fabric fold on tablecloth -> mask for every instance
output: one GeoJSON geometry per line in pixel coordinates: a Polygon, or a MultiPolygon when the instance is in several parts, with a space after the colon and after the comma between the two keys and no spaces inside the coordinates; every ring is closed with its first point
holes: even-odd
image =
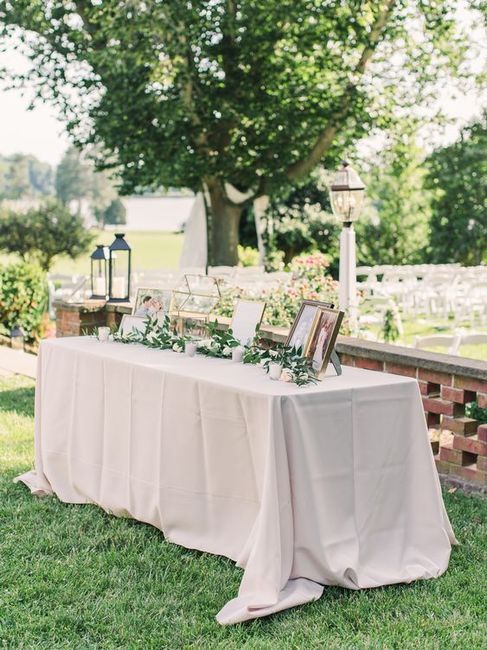
{"type": "Polygon", "coordinates": [[[224,626],[260,617],[319,598],[325,584],[357,589],[437,577],[446,570],[455,538],[446,513],[430,447],[417,382],[408,378],[344,367],[343,376],[325,378],[319,385],[303,388],[269,380],[259,368],[153,350],[134,345],[103,344],[87,337],[42,342],[38,365],[35,436],[36,451],[35,470],[19,477],[36,495],[54,494],[67,503],[94,503],[115,515],[132,517],[160,528],[169,542],[231,558],[245,570],[237,597],[229,601],[216,616],[224,626]]]}

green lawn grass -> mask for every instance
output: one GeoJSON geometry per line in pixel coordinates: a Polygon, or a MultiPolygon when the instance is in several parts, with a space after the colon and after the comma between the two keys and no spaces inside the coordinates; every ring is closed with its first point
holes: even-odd
{"type": "Polygon", "coordinates": [[[453,550],[449,571],[440,579],[359,592],[327,587],[322,598],[317,602],[250,623],[222,629],[213,618],[221,606],[236,594],[242,573],[230,560],[189,550],[167,543],[158,529],[131,520],[118,519],[93,506],[61,504],[56,498],[34,498],[23,485],[12,484],[13,477],[31,467],[33,456],[33,382],[20,378],[0,378],[0,647],[11,649],[148,649],[205,648],[238,649],[243,648],[356,649],[431,648],[472,650],[484,648],[487,635],[485,597],[487,591],[485,530],[487,518],[487,501],[479,497],[446,492],[445,499],[460,545],[453,550]]]}
{"type": "MultiPolygon", "coordinates": [[[[134,270],[148,270],[178,267],[184,238],[183,234],[155,231],[131,231],[126,234],[126,238],[132,249],[132,266],[134,270]]],[[[92,249],[85,254],[74,261],[62,255],[56,259],[51,272],[70,275],[75,274],[90,274],[90,256],[92,249]]],[[[94,231],[93,251],[97,243],[110,244],[114,238],[114,233],[110,231],[94,231]]],[[[0,262],[6,262],[14,256],[1,255],[0,262]]],[[[123,232],[123,226],[120,231],[123,232]]]]}

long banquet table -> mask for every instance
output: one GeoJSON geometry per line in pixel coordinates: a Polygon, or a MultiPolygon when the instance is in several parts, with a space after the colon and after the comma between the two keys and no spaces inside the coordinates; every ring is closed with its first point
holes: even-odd
{"type": "Polygon", "coordinates": [[[55,494],[63,503],[93,503],[116,515],[129,516],[160,528],[167,540],[183,546],[229,557],[245,570],[238,596],[223,606],[216,619],[227,625],[257,617],[320,598],[325,584],[357,589],[437,577],[446,570],[454,537],[444,506],[428,440],[419,391],[415,379],[345,367],[342,376],[327,376],[318,385],[299,388],[292,384],[272,381],[258,367],[117,343],[101,343],[90,336],[43,341],[40,351],[36,395],[35,444],[35,470],[19,477],[36,495],[55,494]]]}

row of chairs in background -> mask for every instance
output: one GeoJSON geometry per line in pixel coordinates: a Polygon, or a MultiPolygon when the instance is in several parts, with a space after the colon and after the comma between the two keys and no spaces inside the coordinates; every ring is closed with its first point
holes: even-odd
{"type": "Polygon", "coordinates": [[[487,266],[463,267],[456,265],[437,265],[360,267],[357,269],[358,285],[364,296],[370,299],[392,298],[404,314],[415,316],[423,315],[431,317],[446,318],[452,313],[455,325],[467,320],[473,328],[477,322],[483,325],[487,322],[487,266]]]}
{"type": "Polygon", "coordinates": [[[462,346],[471,345],[487,345],[487,333],[478,333],[470,332],[466,333],[458,332],[451,335],[433,335],[421,337],[415,337],[413,341],[413,346],[418,349],[441,348],[441,350],[449,354],[454,355],[458,354],[462,346]]]}

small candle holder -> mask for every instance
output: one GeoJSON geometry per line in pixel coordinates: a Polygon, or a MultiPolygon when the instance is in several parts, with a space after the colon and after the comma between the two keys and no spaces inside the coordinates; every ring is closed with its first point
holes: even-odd
{"type": "Polygon", "coordinates": [[[190,357],[194,357],[196,355],[197,345],[194,341],[189,341],[185,343],[185,354],[190,357]]]}
{"type": "Polygon", "coordinates": [[[238,346],[232,349],[232,362],[237,363],[238,363],[242,362],[244,349],[242,346],[238,346]]]}
{"type": "Polygon", "coordinates": [[[279,380],[283,369],[282,365],[281,365],[277,363],[270,363],[269,366],[269,378],[272,380],[279,380]]]}
{"type": "Polygon", "coordinates": [[[101,326],[103,327],[98,327],[98,340],[101,342],[105,342],[109,341],[110,332],[110,328],[105,326],[101,326]]]}

